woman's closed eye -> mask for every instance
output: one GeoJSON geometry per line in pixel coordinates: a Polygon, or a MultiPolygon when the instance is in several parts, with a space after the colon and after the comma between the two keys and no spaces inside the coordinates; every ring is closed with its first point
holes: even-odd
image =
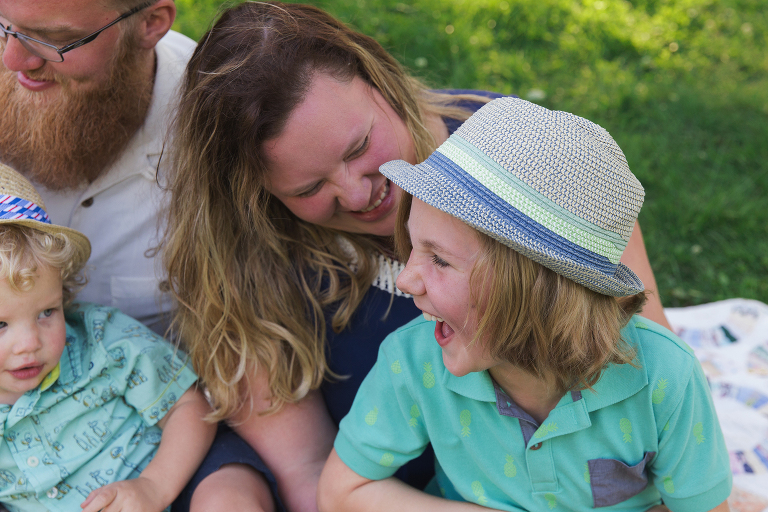
{"type": "Polygon", "coordinates": [[[445,267],[449,265],[450,264],[438,256],[437,255],[433,255],[432,257],[432,261],[436,266],[441,267],[445,267]]]}
{"type": "Polygon", "coordinates": [[[359,146],[349,154],[345,160],[348,161],[356,158],[360,156],[365,152],[369,145],[370,139],[370,134],[368,134],[359,146]]]}
{"type": "Polygon", "coordinates": [[[297,197],[302,198],[306,198],[311,197],[318,193],[324,185],[325,181],[321,180],[315,184],[309,189],[305,191],[298,194],[297,197]]]}

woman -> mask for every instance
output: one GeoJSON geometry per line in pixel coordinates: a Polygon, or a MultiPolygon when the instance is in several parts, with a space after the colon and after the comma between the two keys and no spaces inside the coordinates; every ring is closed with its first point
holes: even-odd
{"type": "MultiPolygon", "coordinates": [[[[360,382],[375,361],[379,343],[390,332],[419,314],[412,301],[395,290],[394,281],[402,266],[392,255],[395,214],[401,191],[377,171],[380,165],[395,158],[420,163],[466,118],[494,94],[435,93],[405,74],[397,62],[372,39],[355,32],[315,7],[274,3],[244,3],[224,13],[198,46],[188,67],[177,123],[172,157],[176,167],[164,254],[172,289],[180,305],[175,324],[214,400],[216,419],[226,419],[259,453],[276,476],[280,494],[291,510],[314,510],[317,478],[331,446],[338,422],[348,410],[360,382]]],[[[630,241],[631,267],[655,288],[639,230],[630,241]]],[[[431,476],[429,456],[398,475],[406,481],[421,486],[431,476]]],[[[658,299],[656,319],[664,321],[658,299]]]]}

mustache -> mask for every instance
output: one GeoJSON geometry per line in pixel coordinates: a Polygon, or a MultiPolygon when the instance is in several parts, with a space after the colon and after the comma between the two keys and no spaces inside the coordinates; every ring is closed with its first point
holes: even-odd
{"type": "Polygon", "coordinates": [[[21,71],[18,73],[23,73],[26,77],[32,80],[38,81],[55,82],[62,85],[67,81],[64,78],[54,72],[52,72],[45,70],[32,70],[28,71],[21,71]]]}

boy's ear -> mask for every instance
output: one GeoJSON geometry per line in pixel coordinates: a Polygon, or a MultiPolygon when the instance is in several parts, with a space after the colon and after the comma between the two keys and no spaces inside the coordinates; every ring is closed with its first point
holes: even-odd
{"type": "Polygon", "coordinates": [[[173,0],[160,0],[146,8],[138,27],[140,47],[146,49],[153,49],[159,41],[170,29],[176,17],[176,7],[173,0]]]}

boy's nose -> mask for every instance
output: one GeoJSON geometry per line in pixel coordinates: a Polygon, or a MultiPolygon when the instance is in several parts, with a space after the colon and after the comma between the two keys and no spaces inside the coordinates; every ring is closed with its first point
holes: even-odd
{"type": "Polygon", "coordinates": [[[15,354],[17,355],[34,352],[40,349],[42,345],[37,329],[33,328],[27,328],[22,331],[16,339],[13,349],[15,354]]]}
{"type": "Polygon", "coordinates": [[[396,281],[396,286],[403,292],[415,296],[423,295],[425,291],[424,285],[415,267],[417,266],[412,263],[412,258],[409,258],[405,268],[399,275],[396,281]]]}

